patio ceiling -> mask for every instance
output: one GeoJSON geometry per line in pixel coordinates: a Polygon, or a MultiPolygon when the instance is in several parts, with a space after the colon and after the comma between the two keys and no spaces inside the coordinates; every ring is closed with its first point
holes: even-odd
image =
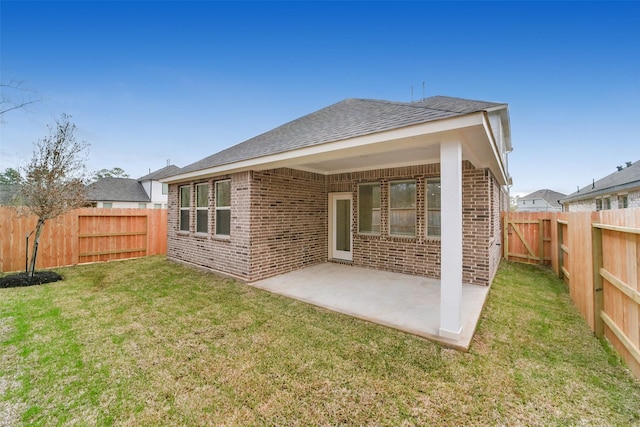
{"type": "Polygon", "coordinates": [[[434,163],[440,163],[440,143],[446,140],[461,139],[463,150],[463,160],[469,160],[477,167],[497,167],[497,162],[492,160],[493,154],[490,148],[490,141],[481,125],[454,131],[442,132],[390,139],[366,145],[360,145],[298,158],[292,159],[292,163],[286,166],[298,169],[327,175],[348,172],[434,163]]]}

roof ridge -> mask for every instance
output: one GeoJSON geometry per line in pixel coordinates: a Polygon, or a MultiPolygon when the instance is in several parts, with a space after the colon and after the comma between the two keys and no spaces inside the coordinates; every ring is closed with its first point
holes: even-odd
{"type": "Polygon", "coordinates": [[[460,112],[452,109],[438,108],[433,106],[425,105],[424,102],[430,99],[437,98],[475,102],[480,103],[487,104],[487,103],[499,105],[504,105],[499,103],[484,101],[438,95],[436,95],[417,101],[408,102],[362,98],[348,98],[342,101],[343,102],[353,100],[368,102],[372,102],[391,105],[399,105],[407,107],[429,110],[460,114],[460,112]]]}

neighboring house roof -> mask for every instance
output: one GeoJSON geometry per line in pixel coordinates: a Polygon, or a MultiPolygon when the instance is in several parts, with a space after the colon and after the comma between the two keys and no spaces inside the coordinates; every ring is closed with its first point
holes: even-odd
{"type": "Polygon", "coordinates": [[[174,175],[180,172],[182,169],[175,165],[169,165],[165,167],[150,173],[142,177],[138,178],[138,181],[159,180],[166,177],[174,175]]]}
{"type": "Polygon", "coordinates": [[[566,203],[580,200],[593,198],[602,195],[610,193],[628,190],[640,187],[640,161],[636,161],[635,163],[627,164],[627,166],[584,187],[564,198],[561,202],[566,203]]]}
{"type": "Polygon", "coordinates": [[[541,189],[520,198],[519,200],[525,201],[528,200],[541,199],[546,201],[550,205],[554,207],[561,208],[562,206],[558,201],[566,197],[566,194],[560,193],[552,190],[546,189],[541,189]]]}
{"type": "Polygon", "coordinates": [[[107,177],[98,180],[87,186],[87,200],[92,201],[109,201],[132,202],[150,202],[150,199],[140,182],[136,179],[107,177]]]}
{"type": "Polygon", "coordinates": [[[441,96],[434,96],[421,101],[412,103],[365,99],[347,99],[297,119],[184,167],[180,170],[181,174],[275,154],[375,133],[478,112],[501,108],[506,108],[506,104],[471,100],[441,96]]]}

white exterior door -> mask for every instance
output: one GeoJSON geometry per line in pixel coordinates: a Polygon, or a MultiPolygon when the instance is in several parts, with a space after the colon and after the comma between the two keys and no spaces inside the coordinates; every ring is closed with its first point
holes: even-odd
{"type": "Polygon", "coordinates": [[[352,193],[331,193],[329,196],[329,237],[330,247],[329,254],[330,258],[334,259],[352,261],[352,193]]]}

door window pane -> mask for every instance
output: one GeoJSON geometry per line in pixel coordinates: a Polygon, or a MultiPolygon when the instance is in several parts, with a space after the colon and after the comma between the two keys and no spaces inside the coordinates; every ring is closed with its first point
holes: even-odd
{"type": "Polygon", "coordinates": [[[341,251],[350,252],[351,248],[351,242],[350,221],[351,213],[350,200],[336,200],[336,249],[341,251]]]}

